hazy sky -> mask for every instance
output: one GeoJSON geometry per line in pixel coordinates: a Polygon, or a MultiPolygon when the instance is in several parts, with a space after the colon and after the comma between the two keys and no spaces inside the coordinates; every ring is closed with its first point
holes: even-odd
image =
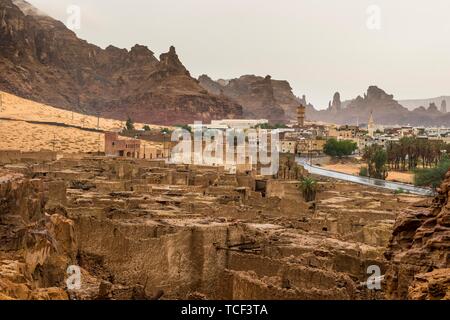
{"type": "Polygon", "coordinates": [[[326,107],[334,92],[339,90],[343,99],[352,98],[364,93],[369,85],[378,85],[399,99],[428,98],[450,94],[450,0],[444,0],[271,0],[35,0],[28,0],[35,6],[65,23],[68,18],[67,7],[72,4],[81,7],[81,29],[76,31],[78,36],[102,47],[112,44],[118,47],[129,48],[137,43],[146,45],[158,56],[174,44],[181,60],[195,78],[204,72],[213,78],[233,78],[244,74],[271,75],[275,79],[285,79],[290,82],[296,95],[304,95],[318,108],[326,107]],[[380,9],[380,30],[367,28],[367,20],[373,17],[373,10],[369,16],[367,10],[370,5],[377,5],[380,9]]]}

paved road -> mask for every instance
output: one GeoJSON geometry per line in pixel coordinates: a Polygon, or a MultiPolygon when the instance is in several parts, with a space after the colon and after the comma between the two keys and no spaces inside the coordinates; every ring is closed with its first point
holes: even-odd
{"type": "Polygon", "coordinates": [[[430,196],[434,195],[434,191],[430,188],[417,187],[413,185],[382,180],[364,177],[357,176],[324,169],[316,166],[312,166],[308,163],[307,159],[301,158],[297,158],[296,161],[304,167],[309,173],[328,177],[332,178],[356,183],[371,186],[378,187],[391,190],[397,190],[401,189],[410,193],[420,195],[430,196]]]}

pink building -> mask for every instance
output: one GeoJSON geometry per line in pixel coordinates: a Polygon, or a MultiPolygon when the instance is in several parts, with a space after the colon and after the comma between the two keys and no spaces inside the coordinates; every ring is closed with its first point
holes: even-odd
{"type": "Polygon", "coordinates": [[[136,139],[120,139],[118,133],[112,132],[106,132],[105,135],[105,154],[108,156],[115,156],[135,158],[139,158],[140,149],[141,145],[141,141],[136,139]]]}

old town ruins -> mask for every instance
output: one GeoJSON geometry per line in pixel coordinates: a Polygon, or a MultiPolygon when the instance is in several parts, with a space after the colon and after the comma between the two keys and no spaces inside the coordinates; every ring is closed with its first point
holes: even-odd
{"type": "Polygon", "coordinates": [[[330,299],[441,298],[448,294],[448,211],[447,206],[450,175],[435,198],[405,194],[394,195],[391,191],[321,178],[316,202],[305,202],[298,187],[299,178],[307,173],[289,157],[281,157],[278,176],[257,176],[254,171],[230,173],[217,166],[171,165],[164,159],[152,160],[86,155],[59,156],[53,152],[32,152],[26,153],[1,151],[0,156],[0,297],[4,299],[314,299],[330,299]],[[378,266],[382,273],[380,290],[369,290],[367,284],[369,266],[378,266]],[[81,271],[79,289],[68,289],[68,266],[78,266],[81,271]]]}

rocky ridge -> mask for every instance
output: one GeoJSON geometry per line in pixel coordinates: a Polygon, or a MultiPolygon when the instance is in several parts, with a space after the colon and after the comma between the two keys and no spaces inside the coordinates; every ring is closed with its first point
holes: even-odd
{"type": "Polygon", "coordinates": [[[286,123],[292,120],[296,121],[296,108],[301,104],[307,105],[305,95],[301,98],[295,96],[289,83],[284,80],[273,80],[270,75],[263,77],[252,75],[246,75],[230,80],[219,80],[215,81],[205,74],[199,77],[199,84],[212,94],[218,94],[231,99],[243,106],[244,116],[248,118],[258,118],[267,119],[273,123],[286,123]]]}
{"type": "Polygon", "coordinates": [[[404,125],[425,126],[448,125],[450,118],[450,114],[441,111],[446,111],[446,106],[439,109],[435,103],[431,102],[428,108],[420,107],[410,111],[393,98],[394,96],[375,86],[370,86],[365,94],[349,101],[341,102],[339,93],[335,93],[332,104],[331,101],[327,110],[317,110],[313,108],[308,108],[306,114],[308,119],[316,121],[321,121],[339,124],[348,124],[367,123],[371,113],[373,113],[375,123],[385,125],[404,125]]]}
{"type": "Polygon", "coordinates": [[[62,23],[43,14],[24,1],[0,0],[0,90],[39,102],[70,110],[122,120],[129,116],[144,122],[163,124],[186,123],[196,120],[208,121],[215,118],[241,117],[242,111],[241,106],[225,97],[211,94],[204,90],[181,63],[174,47],[157,59],[152,51],[141,45],[134,46],[131,50],[121,49],[112,46],[102,49],[79,38],[62,23]]]}

